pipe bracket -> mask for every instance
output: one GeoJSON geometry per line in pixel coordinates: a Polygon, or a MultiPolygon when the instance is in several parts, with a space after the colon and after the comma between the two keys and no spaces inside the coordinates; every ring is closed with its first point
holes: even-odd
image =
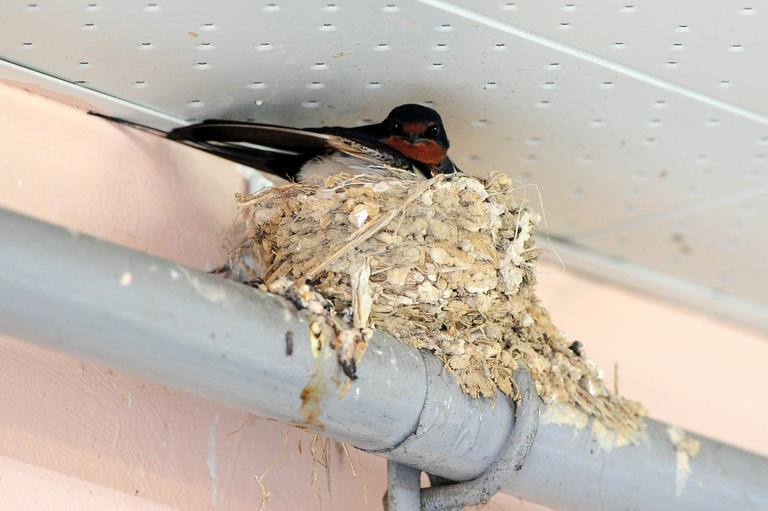
{"type": "Polygon", "coordinates": [[[469,505],[485,502],[498,492],[509,478],[521,469],[534,442],[538,428],[540,401],[536,392],[535,385],[527,369],[522,366],[513,373],[521,399],[517,405],[510,403],[510,408],[514,408],[515,412],[510,434],[503,450],[497,459],[479,476],[471,480],[454,483],[437,476],[430,475],[433,487],[419,489],[413,482],[414,476],[418,482],[419,471],[390,461],[387,467],[390,473],[388,495],[395,497],[387,500],[387,511],[458,511],[469,505]],[[401,472],[409,474],[408,479],[412,484],[402,485],[403,476],[393,477],[401,472]],[[413,505],[416,491],[419,491],[419,506],[413,505]]]}

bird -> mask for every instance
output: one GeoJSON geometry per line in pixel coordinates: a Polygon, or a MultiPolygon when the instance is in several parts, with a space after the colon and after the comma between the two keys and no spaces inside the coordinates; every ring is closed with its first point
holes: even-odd
{"type": "Polygon", "coordinates": [[[382,122],[354,127],[332,127],[300,128],[241,121],[212,119],[166,132],[95,112],[89,112],[106,119],[148,131],[244,165],[274,174],[291,181],[301,181],[315,175],[323,177],[340,172],[383,173],[392,168],[428,178],[441,174],[452,174],[460,171],[447,154],[450,145],[439,113],[433,109],[419,104],[405,104],[395,107],[382,122]]]}

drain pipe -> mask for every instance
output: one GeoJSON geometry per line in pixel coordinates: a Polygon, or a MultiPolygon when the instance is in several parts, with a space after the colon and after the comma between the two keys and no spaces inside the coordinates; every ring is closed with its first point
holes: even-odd
{"type": "MultiPolygon", "coordinates": [[[[468,398],[430,356],[379,332],[373,337],[358,370],[358,378],[340,400],[345,380],[331,351],[311,352],[307,317],[279,298],[183,266],[0,209],[0,332],[58,351],[73,354],[205,396],[240,409],[310,429],[454,482],[482,477],[488,468],[508,451],[507,439],[514,434],[512,408],[500,400],[494,405],[468,398]]],[[[558,509],[658,509],[673,510],[768,509],[768,459],[698,436],[702,448],[696,456],[683,459],[670,438],[666,425],[650,420],[640,445],[603,449],[590,429],[557,424],[549,419],[551,407],[544,407],[538,433],[525,465],[504,483],[502,491],[558,509]]],[[[400,472],[407,487],[397,487],[403,510],[415,509],[413,470],[400,472]]]]}

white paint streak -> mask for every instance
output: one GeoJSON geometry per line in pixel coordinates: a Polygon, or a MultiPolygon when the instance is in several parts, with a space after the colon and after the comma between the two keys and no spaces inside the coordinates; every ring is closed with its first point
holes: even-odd
{"type": "Polygon", "coordinates": [[[594,436],[602,450],[609,451],[616,447],[619,447],[630,444],[628,438],[614,430],[608,428],[599,420],[594,418],[591,430],[594,436]]]}
{"type": "Polygon", "coordinates": [[[132,406],[132,396],[131,392],[128,392],[127,395],[127,403],[129,408],[133,407],[132,406]]]}
{"type": "MultiPolygon", "coordinates": [[[[570,425],[577,429],[582,429],[587,426],[588,421],[588,417],[586,413],[567,403],[557,403],[548,405],[543,408],[540,417],[540,424],[547,424],[551,423],[561,425],[570,425]]],[[[576,432],[574,429],[574,436],[576,432]]]]}
{"type": "Polygon", "coordinates": [[[121,434],[121,422],[118,421],[116,424],[115,433],[113,437],[112,448],[113,451],[116,451],[119,441],[121,434]]]}
{"type": "Polygon", "coordinates": [[[692,473],[690,463],[690,459],[698,454],[701,446],[700,442],[692,438],[685,436],[685,432],[678,426],[669,425],[666,430],[669,437],[676,450],[675,497],[681,496],[685,488],[687,481],[692,473]]]}
{"type": "Polygon", "coordinates": [[[120,281],[120,285],[124,287],[129,286],[132,282],[132,275],[129,271],[125,271],[121,276],[120,281]]]}
{"type": "Polygon", "coordinates": [[[215,286],[202,283],[197,277],[192,275],[186,268],[180,266],[179,271],[183,274],[186,279],[192,286],[196,293],[207,300],[213,303],[219,303],[225,301],[226,297],[225,291],[218,286],[215,286]]]}
{"type": "Polygon", "coordinates": [[[209,436],[207,458],[206,462],[212,482],[212,504],[215,508],[217,504],[218,480],[216,461],[216,442],[217,428],[220,417],[217,412],[214,416],[214,420],[209,429],[209,436]]]}

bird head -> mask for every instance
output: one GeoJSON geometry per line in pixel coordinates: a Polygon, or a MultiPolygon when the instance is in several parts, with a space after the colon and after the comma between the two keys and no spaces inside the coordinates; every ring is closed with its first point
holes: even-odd
{"type": "Polygon", "coordinates": [[[406,104],[394,108],[381,124],[383,135],[381,141],[408,157],[424,165],[431,171],[433,175],[440,172],[441,164],[447,157],[447,152],[449,144],[440,115],[433,109],[416,104],[406,104]]]}

